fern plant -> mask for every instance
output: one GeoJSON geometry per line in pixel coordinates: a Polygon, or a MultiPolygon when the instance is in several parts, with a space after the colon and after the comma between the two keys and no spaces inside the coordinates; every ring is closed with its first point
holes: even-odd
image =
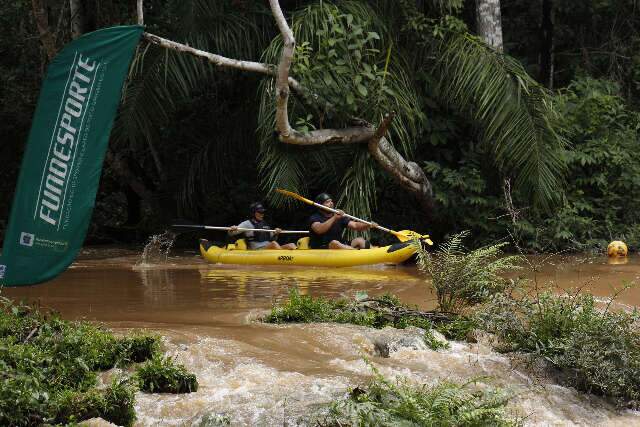
{"type": "Polygon", "coordinates": [[[464,251],[463,240],[471,233],[464,231],[453,236],[443,243],[434,254],[429,253],[419,242],[415,242],[418,258],[418,266],[421,271],[430,275],[432,279],[432,283],[437,295],[439,309],[444,312],[460,313],[467,307],[486,301],[490,296],[504,291],[512,285],[513,281],[502,276],[501,274],[518,270],[522,261],[522,256],[503,256],[502,249],[507,243],[501,243],[487,246],[468,252],[464,251]]]}
{"type": "Polygon", "coordinates": [[[394,383],[380,374],[374,369],[375,377],[366,390],[359,387],[351,391],[350,398],[332,403],[329,414],[316,424],[324,426],[365,426],[520,426],[522,422],[508,413],[505,408],[509,399],[502,390],[481,390],[473,386],[474,380],[462,384],[449,381],[442,381],[433,386],[413,384],[403,378],[394,383]]]}

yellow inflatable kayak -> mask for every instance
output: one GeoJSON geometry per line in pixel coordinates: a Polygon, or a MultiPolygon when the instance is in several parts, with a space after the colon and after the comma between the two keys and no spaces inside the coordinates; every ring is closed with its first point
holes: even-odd
{"type": "Polygon", "coordinates": [[[402,242],[383,247],[369,249],[349,250],[315,249],[275,250],[247,250],[243,241],[221,247],[212,245],[208,240],[200,239],[200,251],[204,259],[212,263],[258,265],[285,265],[343,267],[383,263],[399,263],[405,261],[415,253],[415,249],[411,242],[402,242]]]}

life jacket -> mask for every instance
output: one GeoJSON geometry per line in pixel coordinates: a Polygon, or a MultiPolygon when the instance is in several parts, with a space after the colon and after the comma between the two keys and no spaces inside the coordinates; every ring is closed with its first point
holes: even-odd
{"type": "MultiPolygon", "coordinates": [[[[267,242],[272,240],[270,232],[253,232],[251,237],[246,237],[247,242],[267,242]]],[[[270,227],[263,221],[258,222],[253,219],[249,219],[255,229],[269,229],[270,227]]]]}

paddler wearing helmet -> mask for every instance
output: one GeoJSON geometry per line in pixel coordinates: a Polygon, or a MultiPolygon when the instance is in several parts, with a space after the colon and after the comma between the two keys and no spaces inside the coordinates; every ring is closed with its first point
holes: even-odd
{"type": "Polygon", "coordinates": [[[239,225],[230,227],[229,235],[232,236],[243,234],[243,237],[247,242],[249,249],[255,250],[268,249],[284,249],[291,250],[296,249],[296,245],[292,243],[282,245],[278,244],[276,240],[281,230],[280,228],[275,228],[275,232],[264,232],[244,231],[238,230],[238,228],[267,229],[272,228],[264,221],[266,209],[262,202],[254,202],[249,206],[250,215],[250,219],[243,221],[239,225]]]}
{"type": "MultiPolygon", "coordinates": [[[[345,217],[343,211],[339,210],[335,213],[322,209],[318,209],[315,213],[310,216],[308,221],[310,234],[309,246],[313,249],[367,249],[371,247],[369,242],[361,237],[354,238],[350,243],[342,241],[342,235],[345,227],[357,231],[364,231],[377,226],[374,222],[371,225],[351,220],[345,217]]],[[[315,202],[324,206],[331,208],[335,206],[331,195],[327,193],[321,193],[315,198],[315,202]]]]}

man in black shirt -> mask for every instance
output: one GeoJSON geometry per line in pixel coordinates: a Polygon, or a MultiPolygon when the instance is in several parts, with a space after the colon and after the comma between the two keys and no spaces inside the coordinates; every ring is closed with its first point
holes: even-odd
{"type": "MultiPolygon", "coordinates": [[[[309,244],[312,249],[362,249],[370,247],[369,243],[363,238],[359,237],[352,240],[350,244],[345,244],[341,240],[343,230],[348,227],[353,230],[362,231],[369,229],[376,224],[369,225],[361,222],[354,221],[344,217],[344,212],[340,211],[334,213],[324,210],[320,210],[309,217],[310,240],[309,244]]],[[[334,204],[330,195],[326,193],[322,193],[316,197],[315,202],[321,204],[330,208],[334,208],[334,204]]]]}

